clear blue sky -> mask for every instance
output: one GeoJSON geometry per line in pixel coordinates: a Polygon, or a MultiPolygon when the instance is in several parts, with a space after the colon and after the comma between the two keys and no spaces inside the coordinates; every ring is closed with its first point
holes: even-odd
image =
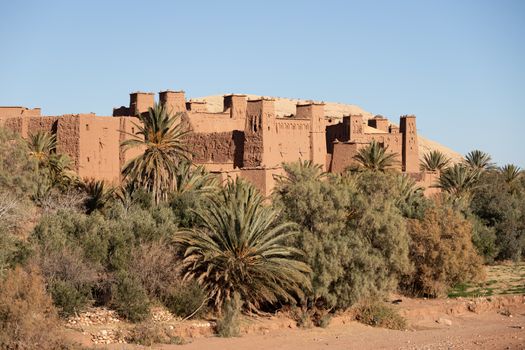
{"type": "Polygon", "coordinates": [[[463,153],[478,148],[491,153],[498,164],[512,162],[525,168],[525,1],[254,1],[28,1],[0,0],[0,105],[40,106],[45,114],[92,112],[109,116],[113,107],[128,104],[128,92],[140,90],[184,89],[189,97],[234,92],[313,99],[357,104],[370,111],[397,120],[400,114],[417,114],[420,133],[463,153]]]}

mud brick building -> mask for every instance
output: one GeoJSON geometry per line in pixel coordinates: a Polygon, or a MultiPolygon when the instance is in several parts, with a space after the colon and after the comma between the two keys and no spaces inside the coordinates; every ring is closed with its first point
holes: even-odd
{"type": "MultiPolygon", "coordinates": [[[[223,96],[223,112],[210,113],[204,101],[186,100],[184,91],[164,91],[159,93],[158,102],[167,107],[169,111],[181,114],[181,119],[191,130],[187,142],[194,155],[193,162],[202,165],[223,179],[241,177],[250,180],[267,196],[275,185],[274,175],[282,174],[282,163],[300,160],[310,160],[329,172],[340,172],[355,162],[354,157],[359,150],[374,140],[391,152],[398,154],[398,169],[410,175],[421,185],[427,188],[435,181],[435,174],[420,173],[416,117],[411,115],[401,116],[398,127],[380,115],[365,121],[362,115],[347,115],[341,119],[325,116],[324,103],[298,103],[294,114],[286,116],[276,116],[274,100],[263,98],[249,100],[245,95],[233,94],[223,96]]],[[[40,108],[30,109],[23,107],[0,107],[0,125],[10,128],[26,137],[39,131],[45,131],[55,134],[57,139],[57,152],[66,154],[72,159],[73,167],[80,177],[101,179],[114,183],[120,182],[120,171],[125,163],[140,153],[139,149],[123,151],[119,144],[128,137],[126,133],[135,133],[138,120],[136,116],[147,111],[156,102],[154,93],[135,92],[130,94],[129,106],[115,108],[111,116],[97,116],[93,114],[79,114],[55,116],[42,116],[40,108]]]]}

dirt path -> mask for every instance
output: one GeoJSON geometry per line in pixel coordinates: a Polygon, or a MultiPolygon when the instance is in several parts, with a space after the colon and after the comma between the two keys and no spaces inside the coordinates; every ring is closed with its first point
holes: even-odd
{"type": "MultiPolygon", "coordinates": [[[[451,326],[425,323],[418,325],[419,330],[405,331],[395,331],[370,327],[354,322],[347,324],[333,325],[325,329],[293,330],[284,330],[271,332],[265,335],[246,335],[240,338],[227,339],[215,338],[209,338],[195,339],[193,343],[177,347],[185,350],[226,349],[230,350],[243,349],[257,350],[280,349],[292,350],[321,349],[401,349],[405,350],[414,349],[525,349],[525,329],[519,327],[525,327],[525,310],[520,310],[524,313],[510,317],[504,316],[495,312],[485,313],[480,315],[474,314],[447,318],[453,322],[451,326]]],[[[162,349],[175,349],[175,347],[162,347],[162,349]]]]}

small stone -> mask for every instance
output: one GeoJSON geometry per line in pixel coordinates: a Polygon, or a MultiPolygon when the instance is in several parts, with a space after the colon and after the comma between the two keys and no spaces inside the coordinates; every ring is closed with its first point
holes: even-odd
{"type": "Polygon", "coordinates": [[[440,324],[447,325],[447,326],[451,326],[452,325],[452,321],[446,318],[439,318],[436,322],[440,324]]]}

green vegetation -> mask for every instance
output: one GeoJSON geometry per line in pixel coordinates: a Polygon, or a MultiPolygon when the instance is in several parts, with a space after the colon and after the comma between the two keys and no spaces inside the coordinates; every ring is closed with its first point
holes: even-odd
{"type": "Polygon", "coordinates": [[[293,240],[294,245],[305,252],[306,260],[313,270],[311,277],[312,291],[305,290],[307,304],[320,306],[331,309],[345,309],[361,299],[383,294],[396,288],[401,275],[410,272],[411,266],[408,257],[408,244],[409,240],[403,215],[397,204],[401,204],[398,174],[368,171],[357,173],[349,173],[342,176],[329,176],[323,181],[317,180],[321,177],[320,169],[312,165],[285,164],[284,168],[287,174],[279,182],[274,195],[274,205],[282,210],[284,220],[293,220],[298,224],[300,232],[293,240]]]}
{"type": "Polygon", "coordinates": [[[359,150],[355,158],[355,159],[363,168],[371,170],[375,170],[384,171],[396,165],[397,161],[398,154],[394,153],[387,152],[387,148],[381,147],[381,145],[375,141],[372,141],[369,145],[359,150]]]}
{"type": "Polygon", "coordinates": [[[420,170],[425,171],[442,171],[446,169],[451,164],[451,160],[438,150],[433,150],[423,156],[423,160],[420,163],[420,170]]]}
{"type": "Polygon", "coordinates": [[[177,170],[177,166],[180,161],[188,159],[189,154],[183,140],[187,132],[180,121],[180,115],[172,116],[161,104],[157,104],[146,113],[139,115],[140,124],[134,124],[138,130],[136,134],[128,134],[131,138],[123,142],[122,146],[126,149],[138,147],[144,147],[144,152],[127,163],[124,167],[122,172],[124,179],[135,187],[145,189],[152,194],[156,204],[168,198],[168,194],[174,189],[174,177],[177,170]]]}
{"type": "Polygon", "coordinates": [[[470,153],[464,163],[450,165],[447,159],[435,152],[424,158],[423,169],[441,172],[439,184],[444,193],[427,199],[411,177],[391,169],[396,157],[374,143],[361,150],[357,158],[361,166],[338,175],[323,173],[321,167],[308,161],[284,164],[284,174],[280,176],[270,202],[243,179],[221,183],[203,168],[194,166],[184,144],[185,125],[158,106],[141,116],[143,126],[122,147],[141,147],[145,152],[123,168],[124,184],[116,189],[101,181],[80,180],[69,171],[68,158],[56,152],[54,137],[40,132],[26,141],[0,128],[0,284],[0,348],[32,348],[26,345],[34,340],[44,348],[65,348],[70,346],[59,341],[57,317],[67,317],[95,305],[113,309],[122,317],[139,324],[131,331],[130,340],[142,344],[183,342],[169,329],[148,326],[151,305],[162,305],[180,318],[209,317],[217,320],[217,333],[222,336],[238,336],[243,314],[291,310],[300,326],[326,328],[335,312],[353,308],[359,321],[372,325],[400,329],[407,327],[394,309],[375,301],[394,291],[413,296],[469,296],[524,293],[525,223],[525,177],[519,168],[510,164],[496,170],[487,154],[478,151],[470,153]],[[488,280],[482,281],[482,263],[496,263],[513,259],[517,265],[496,265],[488,268],[488,280]]]}
{"type": "Polygon", "coordinates": [[[469,167],[475,171],[493,170],[495,167],[494,163],[492,163],[492,159],[490,155],[482,151],[478,150],[474,150],[470,152],[465,156],[465,164],[469,167]]]}
{"type": "Polygon", "coordinates": [[[479,282],[460,283],[454,286],[454,288],[449,291],[448,296],[452,298],[459,297],[472,297],[513,294],[525,294],[525,263],[513,263],[511,264],[504,264],[487,266],[487,276],[485,281],[479,282]]]}
{"type": "Polygon", "coordinates": [[[286,241],[292,239],[296,233],[294,225],[289,222],[278,223],[276,219],[279,213],[270,207],[263,205],[263,198],[253,186],[242,180],[228,182],[218,195],[211,200],[206,210],[197,212],[203,226],[192,230],[180,231],[176,239],[184,248],[183,268],[186,279],[198,280],[218,309],[232,298],[235,293],[239,294],[247,309],[255,311],[259,309],[262,303],[275,303],[279,301],[293,301],[295,295],[300,295],[302,286],[308,288],[307,274],[310,270],[304,262],[300,261],[301,251],[286,245],[286,241]]]}
{"type": "Polygon", "coordinates": [[[356,320],[367,325],[397,330],[403,330],[407,328],[407,323],[405,319],[396,312],[394,308],[384,303],[377,301],[372,301],[370,302],[365,302],[357,306],[354,311],[356,320]]]}

